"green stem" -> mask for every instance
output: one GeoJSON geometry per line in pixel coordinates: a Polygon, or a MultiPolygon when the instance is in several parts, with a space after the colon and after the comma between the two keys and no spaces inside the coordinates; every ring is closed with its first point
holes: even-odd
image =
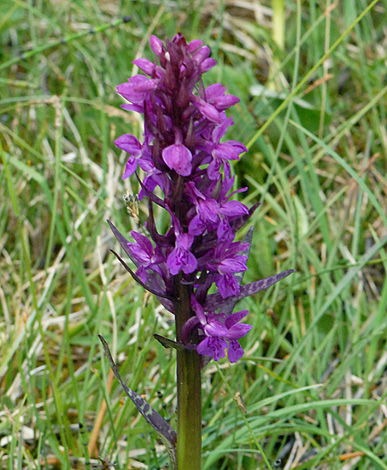
{"type": "MultiPolygon", "coordinates": [[[[196,351],[183,350],[177,352],[177,388],[178,408],[177,406],[178,420],[177,459],[177,470],[201,470],[201,434],[202,430],[201,421],[201,378],[200,357],[196,351]]],[[[176,330],[177,340],[180,342],[181,330],[186,321],[192,316],[192,312],[190,304],[190,287],[179,283],[179,301],[176,305],[176,330]]]]}
{"type": "Polygon", "coordinates": [[[285,40],[285,6],[284,0],[272,0],[273,20],[272,26],[273,36],[274,41],[278,47],[279,50],[282,51],[284,50],[285,40]]]}

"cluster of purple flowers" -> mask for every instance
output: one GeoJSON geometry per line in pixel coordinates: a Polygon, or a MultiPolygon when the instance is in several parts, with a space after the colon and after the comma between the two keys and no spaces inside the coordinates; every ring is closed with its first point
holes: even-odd
{"type": "Polygon", "coordinates": [[[214,67],[216,61],[210,57],[210,48],[198,39],[188,43],[182,35],[178,34],[164,45],[156,36],[150,37],[150,45],[156,57],[154,63],[141,57],[133,62],[145,75],[137,75],[117,87],[118,93],[130,103],[122,105],[124,109],[141,113],[144,117],[144,139],[142,143],[132,135],[126,134],[116,139],[115,144],[129,154],[123,178],[136,174],[141,186],[139,198],[148,197],[149,216],[145,226],[149,234],[149,238],[135,231],[130,232],[135,242],[130,243],[114,228],[115,234],[126,252],[137,267],[136,278],[145,288],[154,293],[167,309],[174,313],[178,292],[177,283],[183,283],[190,291],[192,316],[185,327],[182,339],[187,346],[196,349],[199,354],[211,356],[216,360],[224,356],[227,347],[229,361],[234,362],[244,354],[238,341],[252,326],[239,323],[248,311],[225,314],[226,298],[233,301],[262,289],[248,290],[241,295],[240,274],[247,270],[246,266],[249,243],[235,241],[235,234],[250,218],[257,205],[250,209],[231,197],[245,188],[230,192],[234,183],[230,168],[230,160],[238,160],[247,147],[235,140],[220,142],[233,120],[226,116],[225,110],[240,101],[236,96],[225,94],[225,89],[220,83],[205,87],[201,75],[214,67]],[[153,203],[166,210],[170,219],[169,229],[164,233],[158,233],[154,219],[153,203]],[[219,294],[207,295],[214,282],[219,294]],[[137,172],[138,166],[145,172],[145,178],[141,181],[137,172]],[[193,333],[198,334],[199,344],[192,344],[193,333]]]}

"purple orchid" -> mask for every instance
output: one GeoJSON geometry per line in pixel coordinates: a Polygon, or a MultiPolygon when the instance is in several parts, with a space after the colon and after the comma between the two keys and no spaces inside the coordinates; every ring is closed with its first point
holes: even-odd
{"type": "MultiPolygon", "coordinates": [[[[203,308],[193,295],[191,298],[191,304],[197,319],[196,325],[192,320],[187,327],[192,328],[201,329],[204,336],[199,343],[196,350],[199,354],[211,356],[217,361],[222,357],[225,357],[225,351],[228,347],[228,357],[231,363],[235,362],[243,356],[244,352],[238,340],[244,336],[252,327],[251,325],[238,323],[249,313],[245,310],[226,316],[224,313],[218,314],[209,313],[206,315],[203,308]]],[[[186,330],[184,334],[189,334],[186,330]]]]}
{"type": "Polygon", "coordinates": [[[183,233],[176,236],[176,244],[174,249],[168,257],[167,262],[167,266],[169,270],[172,275],[176,275],[182,270],[186,274],[192,273],[196,270],[197,266],[197,261],[195,257],[190,250],[194,240],[193,236],[186,233],[183,233]]]}
{"type": "Polygon", "coordinates": [[[146,283],[147,279],[146,271],[150,269],[162,275],[162,272],[160,266],[166,260],[162,255],[158,246],[157,245],[154,251],[151,241],[143,235],[132,230],[131,234],[137,243],[128,243],[129,250],[134,258],[138,261],[139,266],[136,273],[144,284],[146,283]]]}
{"type": "Polygon", "coordinates": [[[247,188],[230,191],[234,183],[229,162],[238,161],[247,148],[241,143],[233,140],[223,141],[226,131],[234,122],[224,112],[240,100],[235,96],[226,94],[226,89],[219,83],[205,87],[201,76],[217,63],[210,56],[210,49],[199,40],[187,42],[180,33],[171,40],[167,39],[165,44],[155,36],[150,37],[151,48],[156,57],[153,61],[138,58],[134,62],[144,74],[137,75],[117,87],[118,93],[130,103],[121,106],[125,109],[144,114],[144,143],[128,133],[120,137],[114,143],[129,155],[123,178],[136,174],[141,186],[140,198],[149,198],[149,216],[145,226],[150,238],[136,232],[130,232],[136,243],[129,242],[113,226],[113,230],[123,248],[137,266],[136,275],[148,290],[155,293],[164,306],[176,315],[177,339],[181,347],[196,349],[197,353],[219,360],[227,354],[230,362],[235,362],[244,355],[239,341],[252,327],[239,322],[248,314],[246,310],[232,313],[235,301],[269,286],[294,271],[290,270],[241,287],[242,275],[247,269],[249,242],[235,241],[237,230],[247,223],[258,205],[250,209],[233,197],[247,188]],[[152,209],[155,204],[167,212],[171,220],[171,227],[164,233],[158,233],[152,209]],[[215,294],[208,294],[214,283],[218,290],[215,294]],[[188,299],[188,305],[182,305],[183,299],[188,299]],[[139,168],[145,173],[141,180],[139,168]]]}

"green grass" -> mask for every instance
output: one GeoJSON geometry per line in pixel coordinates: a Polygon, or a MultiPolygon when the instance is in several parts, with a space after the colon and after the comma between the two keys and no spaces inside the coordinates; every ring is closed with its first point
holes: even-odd
{"type": "Polygon", "coordinates": [[[110,372],[96,334],[106,337],[126,384],[145,396],[160,413],[175,425],[175,356],[152,339],[154,332],[173,338],[174,319],[128,277],[109,250],[118,246],[104,220],[110,218],[126,234],[133,227],[122,198],[127,189],[137,192],[136,182],[120,180],[125,159],[112,142],[123,133],[141,134],[141,124],[134,114],[122,111],[115,87],[133,74],[133,58],[150,55],[149,35],[170,36],[181,30],[188,39],[204,38],[219,63],[206,80],[220,81],[242,100],[232,111],[235,124],[229,137],[249,144],[249,152],[233,167],[239,185],[249,185],[244,203],[263,202],[253,219],[255,230],[246,283],[294,267],[298,272],[262,294],[244,300],[239,307],[250,309],[248,320],[255,327],[244,340],[245,358],[232,367],[226,360],[208,365],[203,374],[203,469],[236,470],[290,468],[291,463],[302,469],[387,469],[387,300],[386,255],[387,233],[386,34],[387,3],[346,0],[342,2],[291,1],[270,3],[196,2],[194,9],[189,2],[62,2],[7,0],[0,4],[0,132],[1,138],[0,213],[0,469],[91,469],[100,463],[98,456],[120,468],[166,468],[168,459],[155,434],[139,416],[110,372]],[[237,391],[246,403],[246,414],[238,404],[237,391]],[[131,23],[114,22],[125,15],[131,15],[131,23]]]}

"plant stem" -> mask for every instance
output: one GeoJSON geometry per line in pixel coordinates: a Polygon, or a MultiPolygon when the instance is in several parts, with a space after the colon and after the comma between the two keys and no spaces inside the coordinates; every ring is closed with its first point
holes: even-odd
{"type": "Polygon", "coordinates": [[[284,50],[285,41],[284,36],[285,38],[285,4],[284,0],[272,0],[273,20],[273,24],[272,28],[273,34],[273,38],[280,51],[284,50]]]}
{"type": "MultiPolygon", "coordinates": [[[[187,350],[177,351],[177,388],[178,408],[177,406],[178,420],[177,457],[177,470],[201,470],[201,434],[202,430],[201,419],[201,378],[200,357],[196,351],[187,350]]],[[[192,315],[190,303],[190,289],[187,285],[179,284],[179,301],[176,305],[176,332],[177,340],[180,341],[181,330],[183,325],[192,315]]]]}
{"type": "Polygon", "coordinates": [[[177,376],[178,398],[178,427],[177,456],[178,470],[200,470],[201,466],[201,389],[200,358],[196,351],[191,351],[186,350],[177,352],[177,376]]]}

